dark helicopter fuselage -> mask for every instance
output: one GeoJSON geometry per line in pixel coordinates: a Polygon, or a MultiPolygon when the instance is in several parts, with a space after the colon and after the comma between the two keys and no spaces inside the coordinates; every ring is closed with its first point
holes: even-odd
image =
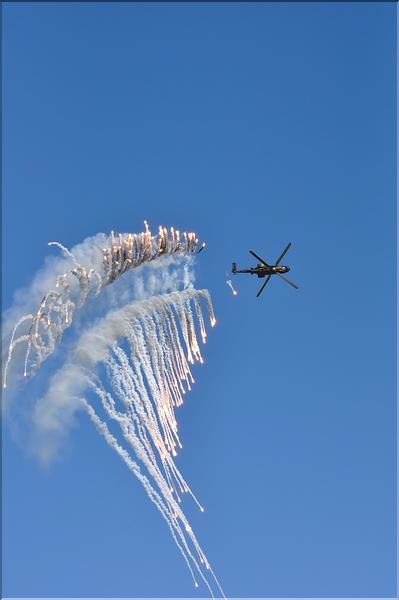
{"type": "Polygon", "coordinates": [[[276,266],[268,266],[259,264],[254,268],[239,270],[233,269],[233,273],[248,273],[252,275],[254,274],[261,278],[269,275],[280,274],[288,273],[291,269],[287,266],[280,265],[276,266]]]}

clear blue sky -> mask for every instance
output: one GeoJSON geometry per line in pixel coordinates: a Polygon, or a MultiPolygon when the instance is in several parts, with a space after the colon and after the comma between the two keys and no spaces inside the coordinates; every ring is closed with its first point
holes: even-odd
{"type": "MultiPolygon", "coordinates": [[[[196,369],[196,385],[179,414],[184,450],[177,463],[207,508],[203,516],[187,505],[187,512],[228,596],[392,596],[396,595],[395,328],[395,92],[396,4],[379,3],[237,4],[39,4],[3,4],[3,141],[4,308],[11,304],[13,291],[28,283],[48,252],[47,242],[54,239],[70,246],[99,231],[141,231],[143,220],[197,230],[208,245],[198,264],[198,286],[210,288],[218,320],[205,349],[205,365],[196,369]],[[289,240],[294,244],[286,259],[301,290],[295,291],[281,281],[272,281],[259,301],[255,297],[259,280],[236,276],[238,296],[234,298],[225,283],[232,259],[242,268],[253,264],[249,248],[273,260],[289,240]]],[[[15,442],[5,426],[3,485],[3,596],[194,596],[191,580],[163,522],[137,482],[81,414],[58,463],[44,469],[15,442]]],[[[30,403],[29,385],[17,399],[23,405],[30,403]]]]}

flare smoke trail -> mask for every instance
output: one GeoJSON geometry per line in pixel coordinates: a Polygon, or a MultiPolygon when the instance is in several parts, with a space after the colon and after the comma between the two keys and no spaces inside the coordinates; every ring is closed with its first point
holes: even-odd
{"type": "Polygon", "coordinates": [[[231,289],[234,296],[237,295],[237,292],[234,287],[231,280],[227,278],[226,283],[230,288],[231,289]]]}
{"type": "Polygon", "coordinates": [[[24,347],[23,372],[25,377],[32,376],[61,341],[64,331],[71,326],[77,309],[89,314],[91,304],[95,304],[102,291],[128,271],[156,260],[167,261],[163,256],[182,255],[184,280],[179,282],[167,270],[180,265],[165,262],[158,273],[166,276],[167,284],[161,286],[160,293],[138,300],[132,297],[130,285],[128,295],[120,295],[126,302],[119,308],[105,311],[105,316],[88,324],[74,343],[62,365],[52,376],[46,394],[34,405],[33,420],[39,433],[50,449],[52,442],[77,410],[84,409],[99,432],[143,485],[145,491],[164,519],[197,587],[202,580],[214,598],[215,583],[224,597],[217,579],[181,507],[181,495],[189,494],[200,510],[204,510],[175,464],[174,458],[181,447],[175,411],[194,382],[190,367],[196,362],[203,362],[199,342],[205,343],[206,331],[203,310],[205,306],[211,326],[216,324],[209,291],[194,289],[187,272],[190,268],[186,256],[195,253],[199,241],[194,233],[182,233],[160,227],[158,236],[153,236],[146,223],[142,234],[111,234],[105,248],[98,247],[99,237],[89,240],[90,260],[83,264],[88,252],[78,261],[75,250],[70,251],[56,241],[49,244],[59,247],[72,266],[61,273],[53,273],[53,288],[44,293],[38,309],[20,318],[13,329],[9,345],[3,380],[5,388],[10,364],[17,348],[24,347]],[[111,422],[119,427],[118,440],[109,428],[111,422]],[[89,402],[84,392],[92,392],[97,401],[89,402]]]}

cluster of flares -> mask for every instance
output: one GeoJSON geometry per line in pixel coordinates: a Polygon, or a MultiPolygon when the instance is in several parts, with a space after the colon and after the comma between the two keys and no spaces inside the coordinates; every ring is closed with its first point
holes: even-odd
{"type": "MultiPolygon", "coordinates": [[[[145,220],[145,231],[139,234],[119,234],[116,238],[112,230],[109,240],[109,247],[103,249],[104,284],[110,283],[122,274],[131,269],[165,254],[182,253],[194,253],[197,248],[199,240],[194,232],[180,232],[171,227],[169,231],[166,227],[159,227],[157,236],[153,236],[145,220]]],[[[204,242],[199,249],[198,253],[202,251],[205,246],[204,242]]]]}
{"type": "MultiPolygon", "coordinates": [[[[194,382],[190,366],[196,362],[203,362],[195,326],[195,320],[199,326],[199,334],[203,344],[206,339],[206,330],[200,301],[205,302],[210,322],[214,327],[215,319],[209,293],[205,290],[190,289],[155,297],[150,300],[134,304],[130,316],[126,310],[121,311],[120,320],[124,328],[123,336],[112,347],[104,361],[108,391],[98,376],[86,374],[88,385],[97,396],[106,419],[102,420],[95,411],[94,407],[84,399],[83,403],[95,426],[143,485],[146,492],[166,521],[173,538],[187,565],[196,587],[203,581],[214,598],[213,590],[206,574],[208,570],[223,594],[215,575],[181,507],[182,496],[189,493],[202,513],[204,509],[177,468],[174,459],[182,445],[179,438],[175,409],[183,403],[183,397],[194,382]],[[126,450],[111,433],[107,424],[107,420],[118,424],[125,444],[134,454],[126,450]],[[138,459],[146,468],[150,478],[144,475],[134,457],[138,459]]],[[[113,315],[114,323],[117,316],[113,315]]]]}
{"type": "MultiPolygon", "coordinates": [[[[198,243],[197,235],[193,232],[180,232],[172,227],[168,229],[160,226],[157,236],[153,235],[145,221],[145,231],[139,234],[132,233],[115,235],[112,230],[109,239],[109,247],[102,249],[103,257],[102,263],[97,269],[87,268],[78,262],[73,254],[59,242],[49,242],[49,246],[57,246],[72,263],[72,268],[57,276],[54,289],[47,292],[43,298],[36,313],[24,315],[16,324],[12,333],[4,372],[3,387],[6,388],[9,365],[16,347],[26,343],[24,366],[24,377],[30,376],[35,373],[46,358],[53,353],[64,332],[72,323],[74,310],[84,305],[90,294],[97,296],[105,286],[113,282],[122,274],[131,269],[164,255],[196,253],[198,243]],[[21,327],[27,325],[27,331],[22,335],[17,335],[21,327]]],[[[197,252],[201,252],[205,246],[204,242],[197,252]]]]}
{"type": "MultiPolygon", "coordinates": [[[[62,378],[65,394],[71,383],[67,367],[74,364],[85,388],[93,393],[94,402],[79,396],[78,402],[86,411],[98,431],[142,484],[149,498],[161,513],[197,587],[202,580],[213,598],[215,583],[224,598],[223,591],[181,507],[182,495],[189,494],[201,511],[205,510],[174,463],[178,450],[182,448],[175,411],[183,402],[183,398],[194,382],[190,366],[197,362],[203,363],[200,344],[206,342],[206,330],[203,309],[205,305],[211,327],[216,323],[209,291],[190,288],[154,296],[131,303],[118,310],[109,310],[105,317],[84,331],[67,361],[52,378],[62,378]],[[109,424],[119,425],[118,434],[111,433],[109,424]],[[99,345],[106,350],[99,353],[99,345]]],[[[199,252],[197,235],[161,227],[154,237],[145,222],[145,231],[139,234],[110,234],[108,247],[102,249],[102,263],[96,268],[88,268],[78,262],[74,254],[57,242],[53,242],[73,264],[70,269],[55,277],[54,288],[45,294],[37,311],[22,317],[13,328],[2,384],[6,387],[7,372],[16,347],[25,343],[24,376],[32,375],[60,341],[65,329],[71,325],[75,309],[84,305],[90,295],[97,296],[105,286],[110,284],[127,271],[164,255],[199,252]],[[18,336],[22,324],[27,332],[18,336]]],[[[62,394],[63,386],[56,386],[57,395],[62,394]]]]}

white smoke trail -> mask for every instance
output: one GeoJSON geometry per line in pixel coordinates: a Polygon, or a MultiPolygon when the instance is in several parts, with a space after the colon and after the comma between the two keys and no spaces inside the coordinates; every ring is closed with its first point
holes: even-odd
{"type": "Polygon", "coordinates": [[[235,289],[233,285],[231,280],[227,278],[226,283],[230,288],[231,289],[234,296],[237,295],[238,292],[235,289]]]}
{"type": "Polygon", "coordinates": [[[180,545],[173,527],[173,521],[170,516],[168,509],[164,505],[158,494],[153,489],[147,478],[143,476],[138,465],[122,447],[118,443],[116,439],[110,432],[106,424],[96,414],[92,406],[82,398],[82,403],[85,407],[91,419],[99,432],[105,439],[110,446],[120,455],[122,459],[127,465],[130,471],[140,480],[150,499],[154,503],[165,520],[171,532],[172,536],[182,555],[187,565],[193,579],[195,586],[198,587],[192,568],[184,549],[180,545]]]}
{"type": "Polygon", "coordinates": [[[52,376],[47,392],[36,402],[33,412],[37,448],[42,458],[49,459],[80,408],[84,408],[97,429],[142,484],[149,498],[156,506],[164,519],[197,587],[201,579],[214,597],[213,584],[223,591],[181,507],[183,494],[189,494],[202,512],[203,508],[175,464],[174,459],[181,445],[175,411],[194,381],[190,367],[196,362],[203,362],[199,342],[207,340],[202,303],[206,308],[211,326],[216,323],[209,292],[192,288],[193,275],[187,259],[179,265],[173,255],[195,252],[198,240],[194,234],[182,234],[183,242],[178,231],[161,228],[157,237],[152,236],[146,224],[146,231],[141,234],[110,235],[109,246],[102,249],[103,272],[98,268],[99,250],[98,241],[105,238],[97,235],[95,247],[78,248],[71,251],[56,243],[73,267],[56,276],[55,283],[43,297],[38,310],[19,319],[11,335],[5,373],[17,348],[25,346],[24,375],[31,375],[56,348],[66,328],[71,326],[77,308],[85,306],[90,297],[102,296],[93,304],[110,303],[116,310],[105,309],[105,316],[99,319],[94,310],[95,321],[83,330],[64,363],[52,376]],[[138,267],[168,254],[146,278],[137,277],[126,286],[118,288],[120,276],[134,267],[138,267]],[[103,418],[85,396],[89,391],[94,392],[103,418]],[[109,431],[107,422],[119,425],[119,439],[109,431]],[[20,327],[27,324],[27,330],[19,335],[20,327]],[[132,296],[145,299],[132,301],[132,296]],[[90,260],[84,261],[85,255],[90,255],[90,260]],[[197,337],[196,322],[200,326],[197,337]],[[212,585],[207,572],[212,575],[212,585]]]}

